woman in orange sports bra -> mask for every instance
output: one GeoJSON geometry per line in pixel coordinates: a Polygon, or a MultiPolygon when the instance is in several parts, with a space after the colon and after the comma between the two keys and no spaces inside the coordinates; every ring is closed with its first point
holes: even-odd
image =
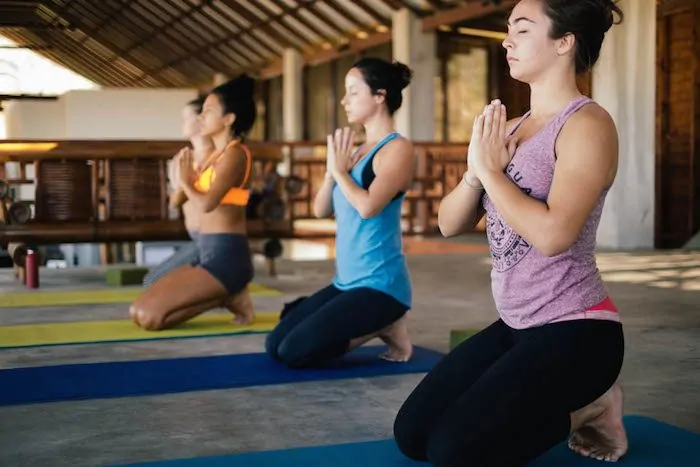
{"type": "Polygon", "coordinates": [[[256,117],[256,109],[253,97],[254,79],[244,75],[214,88],[206,98],[200,118],[201,134],[212,139],[215,149],[199,166],[199,171],[194,170],[191,148],[183,148],[178,155],[180,185],[192,206],[201,213],[198,239],[198,259],[190,264],[177,268],[157,281],[132,304],[129,313],[136,324],[147,330],[161,330],[175,326],[209,310],[222,307],[228,308],[235,316],[235,323],[245,325],[254,322],[252,302],[247,287],[254,275],[251,253],[246,232],[246,206],[248,202],[253,157],[241,140],[252,127],[256,117]]]}
{"type": "MultiPolygon", "coordinates": [[[[175,253],[161,263],[152,267],[143,279],[143,285],[148,288],[155,282],[175,269],[184,265],[190,264],[198,259],[198,249],[196,240],[199,232],[199,223],[200,213],[187,198],[179,184],[179,178],[177,170],[178,162],[175,157],[170,166],[168,176],[172,190],[170,197],[170,206],[176,209],[181,208],[185,227],[191,240],[191,242],[177,249],[175,253]]],[[[183,136],[190,141],[195,161],[195,167],[205,159],[214,149],[211,139],[200,134],[199,114],[201,114],[206,96],[200,96],[188,102],[182,110],[181,114],[183,126],[182,130],[183,136]]]]}

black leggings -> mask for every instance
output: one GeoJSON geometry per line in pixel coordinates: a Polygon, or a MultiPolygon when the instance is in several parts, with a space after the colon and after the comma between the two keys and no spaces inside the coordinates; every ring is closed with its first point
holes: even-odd
{"type": "Polygon", "coordinates": [[[570,413],[591,403],[607,391],[616,381],[622,366],[624,351],[624,338],[621,324],[613,321],[589,320],[567,321],[524,330],[513,330],[499,320],[460,345],[440,361],[415,389],[401,408],[395,420],[394,433],[397,444],[404,454],[416,460],[428,460],[438,467],[514,467],[523,465],[566,439],[570,430],[570,413]]]}
{"type": "Polygon", "coordinates": [[[407,312],[407,307],[389,295],[371,288],[360,288],[342,291],[331,285],[308,297],[304,297],[286,305],[279,323],[266,339],[266,351],[273,359],[285,363],[291,367],[305,367],[318,366],[346,353],[351,339],[368,335],[379,331],[401,318],[407,312]]]}

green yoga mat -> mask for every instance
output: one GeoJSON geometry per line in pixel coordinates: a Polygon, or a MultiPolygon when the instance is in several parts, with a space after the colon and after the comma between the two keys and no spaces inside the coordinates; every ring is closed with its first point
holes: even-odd
{"type": "Polygon", "coordinates": [[[175,328],[161,331],[147,331],[138,327],[130,319],[63,323],[44,323],[25,325],[0,326],[0,349],[5,348],[31,347],[57,345],[68,345],[165,339],[216,336],[238,334],[263,333],[271,331],[279,321],[279,312],[259,311],[253,324],[244,326],[232,324],[232,314],[207,314],[201,315],[175,328]]]}
{"type": "MultiPolygon", "coordinates": [[[[74,290],[46,291],[36,290],[18,293],[1,294],[0,299],[0,308],[19,307],[97,304],[125,304],[133,302],[143,291],[143,287],[122,287],[118,288],[85,290],[74,290]]],[[[250,294],[261,296],[274,296],[281,295],[279,291],[257,284],[249,284],[250,294]]]]}

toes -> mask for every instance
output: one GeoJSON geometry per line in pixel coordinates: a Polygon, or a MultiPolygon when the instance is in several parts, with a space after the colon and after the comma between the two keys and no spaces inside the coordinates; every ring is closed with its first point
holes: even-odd
{"type": "Polygon", "coordinates": [[[379,355],[379,358],[390,362],[399,363],[404,363],[408,362],[409,358],[407,357],[395,357],[388,353],[383,353],[379,355]]]}

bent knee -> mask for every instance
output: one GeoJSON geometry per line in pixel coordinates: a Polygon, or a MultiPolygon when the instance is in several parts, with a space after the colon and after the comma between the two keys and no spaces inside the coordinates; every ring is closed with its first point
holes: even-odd
{"type": "Polygon", "coordinates": [[[460,467],[490,465],[496,465],[491,463],[494,453],[488,451],[489,447],[493,445],[485,440],[479,440],[475,437],[461,431],[457,432],[453,430],[446,430],[437,428],[433,432],[428,440],[426,450],[427,458],[431,463],[437,467],[460,467]]]}
{"type": "Polygon", "coordinates": [[[296,345],[288,339],[284,339],[277,347],[276,352],[277,360],[292,368],[303,368],[307,367],[311,364],[308,352],[296,345]]]}
{"type": "Polygon", "coordinates": [[[280,359],[277,351],[278,346],[278,342],[274,335],[274,329],[273,332],[267,335],[265,342],[265,348],[266,352],[272,359],[276,361],[280,361],[280,359]]]}
{"type": "Polygon", "coordinates": [[[138,306],[132,305],[130,308],[129,312],[132,319],[137,325],[145,330],[154,331],[163,330],[165,327],[165,315],[156,311],[143,308],[138,306]]]}
{"type": "Polygon", "coordinates": [[[423,461],[427,460],[426,451],[427,437],[425,433],[425,425],[420,423],[415,423],[407,418],[400,409],[394,422],[393,432],[395,441],[400,451],[409,458],[418,461],[423,461]]]}

